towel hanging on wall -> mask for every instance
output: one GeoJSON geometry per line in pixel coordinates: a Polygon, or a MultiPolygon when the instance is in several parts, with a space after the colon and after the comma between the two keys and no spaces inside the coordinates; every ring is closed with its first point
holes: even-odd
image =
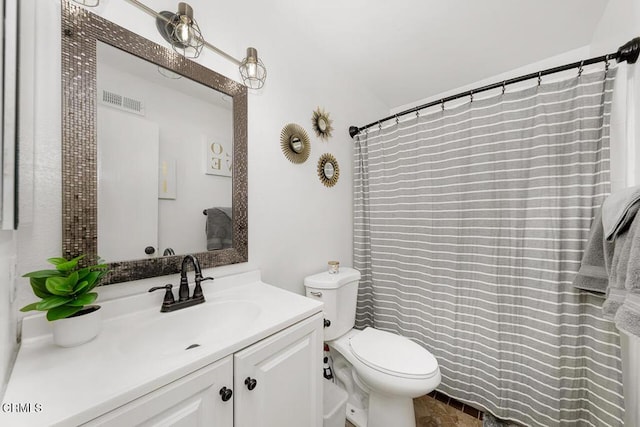
{"type": "Polygon", "coordinates": [[[215,207],[213,208],[206,209],[202,212],[207,216],[205,224],[205,231],[207,242],[207,251],[229,248],[232,248],[232,209],[229,207],[215,207]]]}
{"type": "Polygon", "coordinates": [[[597,293],[604,295],[607,289],[609,282],[609,276],[607,270],[607,258],[610,262],[613,252],[613,244],[604,239],[603,223],[602,219],[601,210],[598,211],[592,223],[587,245],[584,251],[579,270],[573,282],[573,286],[579,289],[597,293]]]}
{"type": "Polygon", "coordinates": [[[599,292],[606,292],[606,299],[603,305],[603,313],[604,317],[615,322],[618,329],[640,337],[640,265],[637,261],[640,257],[640,216],[636,214],[640,208],[640,186],[627,188],[612,194],[604,201],[601,210],[593,221],[587,246],[585,250],[580,269],[573,283],[575,287],[584,290],[599,292]]]}
{"type": "Polygon", "coordinates": [[[607,263],[609,267],[609,285],[607,291],[607,298],[603,306],[603,311],[605,316],[615,321],[617,328],[630,334],[640,337],[640,262],[640,217],[637,213],[640,207],[640,186],[636,186],[614,193],[603,202],[602,212],[605,235],[605,239],[614,243],[613,257],[607,263]]]}

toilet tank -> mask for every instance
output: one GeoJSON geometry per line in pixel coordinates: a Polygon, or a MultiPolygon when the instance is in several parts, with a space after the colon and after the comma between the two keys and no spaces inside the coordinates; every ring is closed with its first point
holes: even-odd
{"type": "Polygon", "coordinates": [[[323,308],[325,319],[330,321],[330,325],[324,329],[324,341],[330,341],[341,336],[354,327],[355,320],[358,285],[361,276],[360,272],[352,268],[344,267],[340,267],[339,272],[335,274],[331,274],[324,272],[309,276],[304,279],[304,285],[306,289],[306,296],[324,302],[324,308],[323,308]]]}

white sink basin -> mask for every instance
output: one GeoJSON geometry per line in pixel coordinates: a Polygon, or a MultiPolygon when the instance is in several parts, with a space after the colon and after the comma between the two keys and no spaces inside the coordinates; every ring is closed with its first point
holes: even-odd
{"type": "Polygon", "coordinates": [[[154,313],[146,319],[134,324],[131,330],[123,333],[119,341],[118,348],[120,352],[129,354],[152,353],[156,355],[166,355],[184,351],[190,347],[195,348],[204,346],[214,341],[220,341],[229,338],[252,323],[260,315],[261,307],[256,302],[241,300],[226,300],[228,301],[209,302],[167,313],[154,313]]]}

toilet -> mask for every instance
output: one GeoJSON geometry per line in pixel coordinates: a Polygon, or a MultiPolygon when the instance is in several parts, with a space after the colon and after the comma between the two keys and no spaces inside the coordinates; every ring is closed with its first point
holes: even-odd
{"type": "Polygon", "coordinates": [[[431,353],[418,344],[400,335],[368,327],[363,330],[354,329],[358,288],[360,272],[351,268],[340,267],[339,272],[334,274],[325,272],[306,277],[304,281],[306,296],[323,302],[325,319],[324,340],[329,346],[333,362],[333,373],[337,384],[349,393],[346,418],[357,427],[415,427],[413,398],[428,394],[440,384],[441,376],[437,361],[431,353]]]}

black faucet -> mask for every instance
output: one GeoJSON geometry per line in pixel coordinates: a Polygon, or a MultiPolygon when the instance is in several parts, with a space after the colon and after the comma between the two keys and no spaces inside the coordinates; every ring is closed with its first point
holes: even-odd
{"type": "Polygon", "coordinates": [[[183,259],[181,266],[181,274],[179,294],[179,301],[184,301],[189,299],[189,292],[187,274],[187,266],[190,261],[193,264],[195,272],[195,282],[196,284],[192,298],[193,299],[201,298],[204,303],[204,298],[201,287],[201,282],[207,280],[213,280],[212,277],[203,278],[199,262],[195,256],[191,255],[186,255],[183,259]]]}
{"type": "Polygon", "coordinates": [[[214,280],[213,277],[205,277],[203,278],[199,262],[195,256],[191,255],[186,255],[182,260],[180,276],[181,274],[179,292],[177,301],[173,298],[172,285],[168,284],[164,286],[152,287],[149,292],[161,289],[167,290],[161,308],[161,312],[169,312],[206,302],[202,292],[201,281],[214,280]],[[196,285],[192,296],[189,298],[189,288],[187,276],[187,268],[190,261],[193,264],[195,272],[195,281],[196,285]]]}
{"type": "Polygon", "coordinates": [[[176,255],[174,250],[172,248],[168,247],[163,252],[163,256],[171,256],[176,255]]]}

